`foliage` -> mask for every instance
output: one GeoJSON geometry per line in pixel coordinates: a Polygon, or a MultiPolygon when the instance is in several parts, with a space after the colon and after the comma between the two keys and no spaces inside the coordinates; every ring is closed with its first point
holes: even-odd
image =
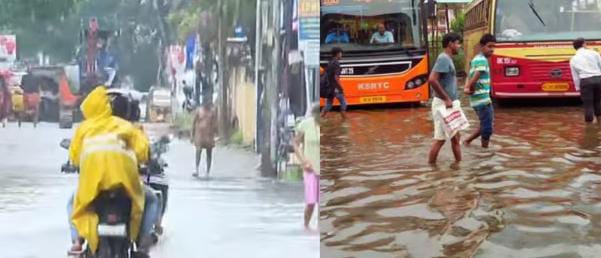
{"type": "Polygon", "coordinates": [[[192,130],[193,117],[191,113],[185,112],[181,112],[176,115],[175,120],[175,126],[178,131],[181,131],[188,132],[192,130]]]}
{"type": "MultiPolygon", "coordinates": [[[[157,82],[159,68],[163,63],[163,48],[175,41],[182,42],[190,33],[199,32],[202,43],[216,43],[219,38],[218,31],[219,18],[223,23],[225,37],[232,36],[235,26],[240,25],[247,31],[254,31],[256,0],[86,0],[0,0],[0,33],[16,33],[20,59],[34,59],[40,51],[50,56],[53,63],[64,63],[71,62],[75,59],[77,51],[83,47],[83,41],[80,37],[81,32],[90,17],[98,17],[101,29],[108,28],[121,31],[120,36],[112,41],[111,45],[117,52],[122,76],[131,75],[137,89],[144,90],[157,82]]],[[[249,33],[249,42],[254,41],[254,35],[249,33]]]]}
{"type": "Polygon", "coordinates": [[[243,143],[243,134],[241,130],[239,129],[237,129],[235,133],[231,136],[230,141],[232,143],[238,145],[242,145],[243,143]]]}
{"type": "Polygon", "coordinates": [[[145,90],[156,82],[158,69],[162,56],[162,46],[170,41],[168,31],[164,31],[165,19],[170,6],[168,0],[51,0],[0,0],[0,31],[6,33],[13,33],[17,34],[18,52],[21,59],[30,59],[35,58],[38,52],[43,52],[50,56],[53,63],[64,63],[73,61],[76,57],[77,50],[84,46],[84,41],[80,37],[83,28],[87,26],[88,19],[92,17],[98,17],[100,29],[107,29],[121,32],[120,36],[113,39],[111,44],[119,59],[121,75],[129,75],[133,78],[136,89],[145,90]]]}
{"type": "Polygon", "coordinates": [[[64,32],[76,30],[69,22],[68,16],[76,12],[84,0],[55,0],[51,1],[45,0],[2,0],[0,3],[0,33],[12,33],[17,35],[17,41],[19,49],[18,56],[34,57],[38,51],[54,49],[53,54],[66,60],[72,53],[72,49],[66,47],[74,44],[72,42],[77,39],[77,35],[71,36],[64,32]],[[43,46],[38,45],[41,42],[45,42],[43,46]]]}
{"type": "Polygon", "coordinates": [[[465,19],[465,15],[463,12],[459,12],[456,17],[451,23],[451,29],[452,31],[460,34],[463,35],[464,29],[465,19]]]}
{"type": "Polygon", "coordinates": [[[177,39],[182,42],[190,33],[199,32],[201,40],[205,43],[209,43],[218,39],[218,20],[222,19],[226,35],[230,36],[237,25],[241,26],[247,31],[254,31],[256,0],[221,0],[221,6],[223,14],[219,15],[219,0],[191,0],[188,4],[179,6],[176,10],[169,15],[168,20],[173,29],[177,31],[177,39]]]}
{"type": "Polygon", "coordinates": [[[50,1],[46,0],[2,0],[0,3],[0,24],[2,24],[6,27],[23,26],[28,26],[34,24],[42,24],[51,21],[64,19],[67,16],[78,7],[82,0],[54,0],[50,1]]]}

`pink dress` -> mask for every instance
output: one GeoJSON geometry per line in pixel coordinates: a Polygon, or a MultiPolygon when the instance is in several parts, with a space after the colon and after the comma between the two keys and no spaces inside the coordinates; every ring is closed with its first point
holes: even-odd
{"type": "Polygon", "coordinates": [[[304,171],[303,177],[304,179],[304,185],[305,203],[308,204],[319,204],[319,199],[320,191],[319,186],[320,176],[313,172],[304,171]]]}

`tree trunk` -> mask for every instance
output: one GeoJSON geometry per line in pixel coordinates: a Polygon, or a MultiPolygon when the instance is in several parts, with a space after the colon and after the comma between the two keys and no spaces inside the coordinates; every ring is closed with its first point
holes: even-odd
{"type": "Polygon", "coordinates": [[[165,49],[164,44],[169,42],[169,34],[166,23],[165,16],[162,8],[165,4],[164,0],[153,0],[153,8],[158,18],[157,22],[158,24],[159,42],[158,40],[157,46],[158,64],[156,80],[155,85],[162,85],[163,80],[162,79],[162,73],[165,62],[165,49]]]}

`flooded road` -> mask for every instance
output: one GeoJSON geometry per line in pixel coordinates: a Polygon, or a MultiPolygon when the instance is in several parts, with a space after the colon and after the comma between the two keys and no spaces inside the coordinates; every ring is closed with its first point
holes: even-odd
{"type": "MultiPolygon", "coordinates": [[[[151,253],[152,258],[221,257],[294,258],[319,258],[319,235],[305,232],[303,226],[303,192],[301,183],[284,183],[259,176],[255,169],[258,161],[256,155],[234,148],[216,148],[214,170],[210,179],[192,179],[194,151],[189,142],[175,140],[165,158],[169,165],[167,172],[170,179],[169,201],[164,223],[165,234],[151,253]]],[[[59,142],[62,138],[71,136],[71,130],[59,130],[56,124],[42,124],[35,130],[27,124],[21,130],[12,124],[7,128],[0,128],[0,240],[1,258],[65,257],[70,242],[66,214],[66,203],[68,197],[76,187],[77,175],[65,175],[60,173],[60,166],[67,156],[67,151],[59,148],[59,142]]]]}
{"type": "MultiPolygon", "coordinates": [[[[322,124],[321,152],[322,166],[322,208],[320,216],[322,257],[334,258],[351,257],[418,257],[598,257],[601,252],[601,125],[585,126],[582,111],[577,105],[547,107],[496,107],[495,133],[489,150],[480,149],[478,139],[469,146],[462,146],[464,162],[454,164],[449,142],[444,146],[437,167],[428,166],[427,162],[433,131],[428,108],[407,108],[383,110],[359,110],[349,113],[349,121],[340,126],[336,116],[332,116],[322,124]]],[[[477,123],[476,113],[464,103],[464,107],[472,125],[477,123]]]]}

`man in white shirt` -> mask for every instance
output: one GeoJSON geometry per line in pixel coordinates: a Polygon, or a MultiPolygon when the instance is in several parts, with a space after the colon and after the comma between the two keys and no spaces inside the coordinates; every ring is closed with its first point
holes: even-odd
{"type": "Polygon", "coordinates": [[[585,110],[585,121],[588,123],[592,123],[596,115],[597,119],[597,123],[601,123],[601,56],[598,52],[586,48],[586,41],[582,38],[578,38],[572,44],[577,51],[570,61],[571,70],[576,90],[580,91],[585,110]]]}
{"type": "Polygon", "coordinates": [[[379,25],[378,23],[378,31],[373,34],[370,41],[371,44],[379,44],[394,43],[394,37],[392,33],[388,31],[386,31],[385,25],[380,23],[379,25]]]}

